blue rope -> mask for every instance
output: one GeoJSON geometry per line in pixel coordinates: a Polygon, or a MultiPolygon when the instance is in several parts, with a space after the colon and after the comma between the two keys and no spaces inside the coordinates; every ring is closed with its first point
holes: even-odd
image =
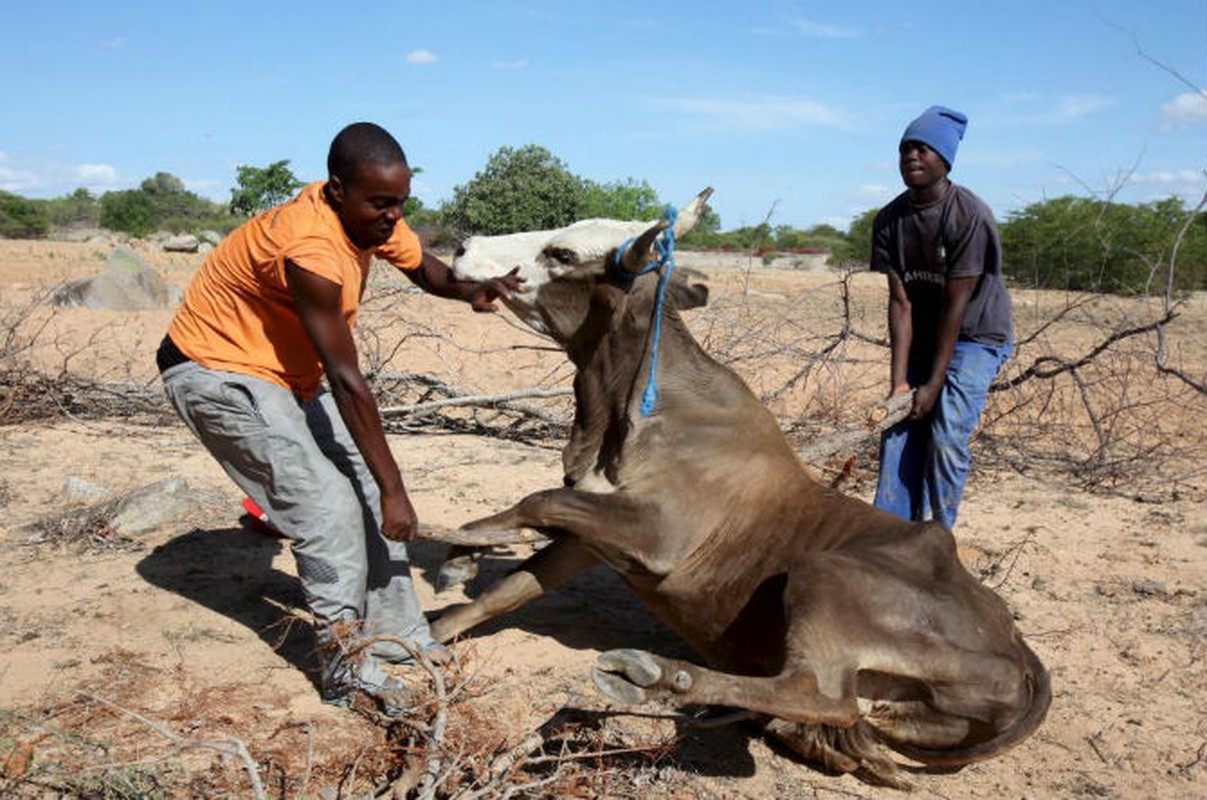
{"type": "Polygon", "coordinates": [[[655,407],[659,393],[656,380],[656,371],[660,348],[662,313],[666,288],[674,268],[674,256],[675,240],[674,227],[678,213],[674,206],[668,205],[665,212],[669,225],[654,242],[657,258],[634,273],[621,268],[624,253],[637,237],[631,237],[623,242],[614,252],[609,265],[609,279],[628,292],[637,277],[665,267],[659,276],[654,309],[654,329],[648,380],[643,392],[640,410],[643,416],[649,416],[655,407]]]}
{"type": "Polygon", "coordinates": [[[655,241],[655,246],[658,252],[657,260],[643,269],[642,273],[665,267],[660,273],[654,309],[654,327],[649,369],[649,377],[642,396],[641,411],[642,416],[648,417],[654,409],[659,395],[656,379],[656,373],[659,356],[662,325],[662,311],[664,303],[665,292],[675,265],[674,258],[675,237],[674,228],[678,212],[673,206],[667,205],[666,216],[669,223],[668,228],[655,241]]]}

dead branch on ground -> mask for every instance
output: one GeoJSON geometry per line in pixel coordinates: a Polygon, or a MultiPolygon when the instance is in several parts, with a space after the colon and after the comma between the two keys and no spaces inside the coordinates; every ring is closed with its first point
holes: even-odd
{"type": "Polygon", "coordinates": [[[79,692],[81,697],[103,705],[112,710],[136,720],[169,741],[179,750],[194,749],[212,750],[226,756],[231,757],[240,762],[248,778],[254,797],[258,800],[265,800],[266,796],[256,761],[252,757],[245,743],[237,737],[231,737],[224,742],[214,742],[194,739],[177,734],[158,723],[140,714],[97,695],[86,692],[79,692]]]}

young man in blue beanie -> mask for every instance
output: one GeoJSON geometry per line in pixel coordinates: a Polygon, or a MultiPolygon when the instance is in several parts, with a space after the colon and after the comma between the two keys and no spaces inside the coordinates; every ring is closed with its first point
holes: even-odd
{"type": "Polygon", "coordinates": [[[969,441],[986,402],[989,386],[1012,351],[1014,335],[1011,302],[1001,275],[1001,244],[992,212],[978,196],[948,179],[968,121],[963,113],[934,105],[907,126],[899,145],[899,170],[907,190],[882,209],[874,219],[871,269],[887,274],[889,290],[888,318],[891,348],[891,396],[916,390],[908,419],[884,433],[881,443],[880,472],[874,505],[911,520],[933,519],[953,530],[969,466],[969,441]]]}

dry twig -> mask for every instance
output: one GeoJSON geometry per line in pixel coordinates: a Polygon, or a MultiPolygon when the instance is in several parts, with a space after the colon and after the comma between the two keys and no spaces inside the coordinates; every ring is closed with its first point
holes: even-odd
{"type": "Polygon", "coordinates": [[[204,741],[178,735],[160,724],[140,714],[99,696],[81,690],[80,696],[108,707],[141,723],[170,741],[179,749],[208,749],[236,759],[241,762],[250,782],[253,795],[257,800],[266,800],[266,795],[258,771],[258,766],[250,754],[244,742],[236,737],[231,737],[225,742],[216,742],[204,741]]]}

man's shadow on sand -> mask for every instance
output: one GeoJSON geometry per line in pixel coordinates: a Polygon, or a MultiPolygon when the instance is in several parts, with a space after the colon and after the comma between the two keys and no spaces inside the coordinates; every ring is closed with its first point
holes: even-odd
{"type": "MultiPolygon", "coordinates": [[[[317,681],[314,632],[305,621],[308,613],[298,578],[272,566],[288,544],[287,540],[264,533],[247,524],[243,527],[191,530],[158,546],[137,563],[136,570],[148,583],[179,595],[241,623],[313,682],[317,681]]],[[[506,616],[482,624],[462,638],[469,640],[512,627],[551,638],[572,649],[638,648],[669,657],[696,660],[686,645],[654,619],[616,575],[599,566],[506,616]]],[[[681,767],[705,774],[734,775],[753,774],[754,765],[747,749],[753,730],[740,725],[706,731],[682,730],[676,757],[681,767]]],[[[407,546],[417,580],[434,581],[448,546],[423,539],[407,546]]],[[[503,554],[483,558],[479,574],[466,593],[471,598],[523,562],[520,557],[503,554]]],[[[583,691],[589,691],[590,676],[583,674],[583,691]]],[[[440,610],[428,614],[438,618],[440,610]]]]}
{"type": "Polygon", "coordinates": [[[272,563],[285,546],[284,540],[243,528],[236,528],[193,529],[156,547],[136,564],[136,570],[148,583],[172,592],[241,623],[295,667],[311,676],[317,667],[312,631],[305,621],[305,601],[297,577],[273,568],[272,563]]]}

